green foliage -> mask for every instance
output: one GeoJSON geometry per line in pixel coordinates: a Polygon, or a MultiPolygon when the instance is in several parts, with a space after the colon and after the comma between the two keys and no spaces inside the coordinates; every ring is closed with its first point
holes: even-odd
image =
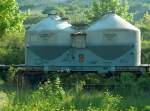
{"type": "Polygon", "coordinates": [[[149,60],[150,56],[150,50],[149,45],[150,47],[150,41],[146,40],[148,41],[144,40],[146,41],[142,41],[142,64],[146,64],[150,63],[150,58],[149,60]]]}
{"type": "Polygon", "coordinates": [[[111,87],[107,87],[105,88],[110,90],[108,91],[112,91],[114,93],[118,94],[118,93],[124,96],[131,95],[136,96],[141,94],[141,95],[145,92],[150,92],[150,86],[149,88],[150,78],[148,73],[147,75],[147,73],[143,75],[138,78],[134,75],[131,73],[123,73],[118,77],[119,76],[110,77],[110,78],[106,80],[105,85],[108,86],[113,86],[111,87]]]}
{"type": "Polygon", "coordinates": [[[139,78],[138,83],[137,81],[138,90],[144,92],[150,92],[150,87],[148,87],[150,83],[150,76],[147,74],[143,75],[143,76],[139,78]]]}
{"type": "Polygon", "coordinates": [[[60,16],[64,16],[69,18],[71,20],[72,24],[77,25],[78,27],[85,24],[88,24],[101,17],[105,14],[112,11],[121,16],[127,20],[129,21],[133,21],[133,14],[129,13],[129,8],[127,0],[123,0],[125,1],[121,3],[120,0],[93,0],[91,4],[86,4],[88,5],[82,4],[81,4],[79,0],[74,0],[76,1],[73,1],[69,4],[66,6],[61,5],[55,6],[57,7],[52,9],[55,9],[57,11],[60,16]]]}
{"type": "Polygon", "coordinates": [[[132,106],[126,111],[138,111],[137,108],[136,108],[132,106]]]}
{"type": "Polygon", "coordinates": [[[144,111],[150,111],[150,106],[145,106],[143,110],[144,111]]]}
{"type": "Polygon", "coordinates": [[[137,21],[143,18],[145,12],[150,12],[150,4],[149,0],[128,0],[129,2],[130,8],[130,12],[131,12],[135,13],[134,20],[137,21]]]}
{"type": "Polygon", "coordinates": [[[27,18],[24,22],[25,25],[31,25],[35,24],[45,18],[45,17],[38,15],[37,16],[35,15],[33,16],[31,16],[27,18]]]}
{"type": "Polygon", "coordinates": [[[23,25],[23,20],[24,20],[26,15],[25,14],[20,12],[19,9],[19,7],[16,1],[17,0],[0,0],[0,34],[1,36],[5,34],[7,31],[7,33],[10,32],[16,32],[24,30],[23,25]]]}
{"type": "Polygon", "coordinates": [[[60,79],[57,77],[52,81],[49,80],[43,84],[41,84],[40,88],[39,86],[39,91],[42,95],[47,97],[48,95],[53,96],[56,98],[63,99],[63,97],[65,94],[65,92],[61,86],[60,79]]]}
{"type": "Polygon", "coordinates": [[[0,79],[1,79],[6,82],[11,83],[13,84],[14,80],[14,78],[16,74],[19,70],[19,68],[12,67],[14,66],[13,65],[9,66],[9,67],[8,71],[0,72],[0,79]]]}
{"type": "MultiPolygon", "coordinates": [[[[86,111],[119,111],[118,106],[120,102],[120,97],[114,96],[107,92],[104,93],[104,95],[101,95],[101,99],[99,99],[99,103],[97,104],[100,106],[95,107],[91,104],[89,104],[89,107],[82,107],[81,109],[75,105],[77,104],[73,101],[69,103],[67,101],[74,100],[73,98],[75,98],[76,100],[75,95],[72,99],[72,97],[69,95],[63,99],[64,100],[58,98],[53,95],[51,95],[51,92],[46,95],[42,93],[41,94],[41,89],[40,91],[36,90],[38,91],[34,91],[31,95],[26,96],[23,101],[14,102],[16,103],[14,104],[9,104],[4,107],[4,111],[14,111],[12,110],[19,111],[42,111],[40,110],[49,111],[77,111],[81,110],[86,111]]],[[[80,102],[79,100],[78,102],[80,102]]]]}
{"type": "Polygon", "coordinates": [[[54,7],[47,7],[41,12],[44,14],[49,14],[50,11],[54,10],[54,7]]]}
{"type": "Polygon", "coordinates": [[[4,84],[4,82],[1,77],[0,75],[0,85],[4,84]]]}
{"type": "MultiPolygon", "coordinates": [[[[105,91],[95,91],[97,90],[89,91],[84,91],[83,88],[83,82],[78,82],[74,89],[64,91],[64,90],[61,86],[60,79],[56,76],[55,76],[43,84],[40,85],[38,89],[36,89],[29,93],[25,93],[27,91],[21,91],[24,93],[13,95],[14,97],[13,101],[9,101],[8,104],[4,105],[3,110],[4,111],[55,111],[149,111],[149,101],[148,99],[149,95],[148,95],[144,97],[145,94],[148,94],[148,92],[143,92],[142,95],[139,92],[137,96],[130,95],[122,96],[124,97],[117,95],[121,93],[119,93],[116,95],[110,91],[111,92],[105,91]],[[146,97],[148,101],[146,103],[145,101],[146,97]],[[20,97],[17,96],[22,96],[20,97]]],[[[129,79],[130,84],[132,79],[133,80],[131,76],[124,76],[120,78],[122,78],[122,82],[123,84],[127,84],[128,79],[129,79]]],[[[137,91],[140,92],[141,89],[137,91]]],[[[126,90],[128,91],[128,87],[126,90]]],[[[12,71],[11,71],[9,72],[14,72],[12,71]]],[[[144,76],[142,77],[147,77],[145,76],[144,76]]]]}
{"type": "Polygon", "coordinates": [[[23,38],[24,34],[22,33],[10,33],[12,34],[8,34],[1,38],[0,39],[0,63],[3,64],[20,64],[24,63],[24,36],[23,38]]]}
{"type": "Polygon", "coordinates": [[[0,105],[0,110],[2,110],[2,108],[6,106],[9,102],[9,100],[7,96],[7,94],[2,91],[0,91],[0,96],[1,100],[0,105]]]}
{"type": "Polygon", "coordinates": [[[94,0],[92,8],[94,14],[94,18],[96,18],[100,16],[102,16],[108,12],[114,12],[119,15],[126,19],[126,20],[131,21],[132,21],[132,19],[133,15],[130,13],[129,12],[129,8],[127,0],[123,0],[125,1],[121,4],[120,0],[94,0]]]}
{"type": "Polygon", "coordinates": [[[102,101],[102,111],[115,111],[119,110],[118,107],[118,106],[121,101],[121,97],[119,96],[114,96],[112,95],[108,92],[104,92],[103,98],[102,101]]]}
{"type": "Polygon", "coordinates": [[[150,40],[150,33],[149,35],[150,28],[149,30],[150,24],[150,14],[146,13],[143,18],[142,23],[140,27],[142,32],[142,39],[145,40],[150,40]]]}
{"type": "Polygon", "coordinates": [[[10,66],[6,75],[7,77],[7,81],[9,82],[13,82],[15,76],[18,70],[19,69],[12,67],[14,66],[10,66]]]}
{"type": "Polygon", "coordinates": [[[23,22],[26,17],[27,14],[26,13],[22,13],[19,9],[19,7],[16,1],[17,0],[0,0],[0,63],[3,64],[19,64],[24,63],[24,37],[23,39],[24,33],[24,29],[23,22]]]}
{"type": "Polygon", "coordinates": [[[63,103],[62,98],[66,97],[65,96],[65,93],[63,89],[61,88],[59,79],[57,77],[53,82],[49,80],[43,84],[40,85],[38,90],[33,91],[31,94],[27,94],[27,96],[24,91],[23,96],[24,97],[16,97],[21,95],[20,94],[15,97],[13,104],[10,104],[5,107],[4,110],[9,111],[14,111],[12,110],[19,111],[42,111],[51,110],[49,111],[63,110],[63,105],[62,105],[63,103]],[[20,99],[21,98],[23,99],[20,99]]]}

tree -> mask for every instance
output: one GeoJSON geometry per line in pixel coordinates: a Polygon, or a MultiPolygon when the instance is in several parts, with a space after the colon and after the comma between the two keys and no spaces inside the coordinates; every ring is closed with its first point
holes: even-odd
{"type": "Polygon", "coordinates": [[[24,29],[23,22],[27,15],[27,13],[24,13],[19,10],[19,7],[16,1],[14,0],[0,0],[0,64],[19,64],[24,63],[24,29]]]}
{"type": "Polygon", "coordinates": [[[122,2],[119,0],[94,0],[92,4],[92,13],[94,14],[93,19],[96,19],[100,17],[109,12],[113,12],[119,15],[129,21],[132,21],[133,19],[133,14],[129,13],[129,6],[127,0],[122,0],[122,2]]]}
{"type": "Polygon", "coordinates": [[[5,34],[5,36],[1,37],[0,40],[0,64],[23,64],[24,62],[24,50],[25,52],[24,47],[24,33],[20,33],[16,32],[18,33],[13,32],[15,33],[5,34]]]}
{"type": "Polygon", "coordinates": [[[145,13],[145,14],[141,22],[140,26],[139,26],[142,32],[142,39],[145,40],[150,40],[150,32],[149,34],[150,30],[149,27],[150,29],[150,14],[149,13],[145,13]]]}
{"type": "Polygon", "coordinates": [[[71,14],[67,16],[69,19],[70,17],[70,19],[72,23],[73,24],[79,26],[86,24],[90,22],[90,19],[88,17],[86,12],[88,11],[86,7],[88,7],[89,11],[90,14],[91,10],[90,11],[91,7],[89,6],[87,6],[83,4],[81,4],[81,1],[77,0],[76,0],[72,2],[69,7],[71,7],[68,9],[72,12],[69,13],[71,14]]]}
{"type": "MultiPolygon", "coordinates": [[[[88,4],[81,4],[81,1],[78,0],[72,1],[72,4],[65,6],[70,8],[68,9],[72,12],[69,14],[66,13],[66,16],[69,17],[73,25],[74,24],[78,24],[79,27],[82,24],[88,24],[103,16],[105,14],[112,11],[113,12],[114,12],[127,20],[132,22],[133,20],[133,14],[129,13],[129,6],[127,0],[120,0],[122,1],[118,0],[94,0],[88,4]]],[[[57,10],[58,12],[61,10],[57,10]]]]}
{"type": "Polygon", "coordinates": [[[23,25],[23,21],[25,18],[26,14],[21,12],[19,9],[19,7],[16,1],[17,0],[0,0],[0,36],[3,36],[5,33],[12,32],[22,31],[24,29],[23,25]]]}

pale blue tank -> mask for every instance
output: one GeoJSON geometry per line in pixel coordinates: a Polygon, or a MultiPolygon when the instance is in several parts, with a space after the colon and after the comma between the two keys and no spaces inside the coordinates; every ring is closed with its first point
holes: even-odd
{"type": "Polygon", "coordinates": [[[105,66],[139,66],[141,63],[141,41],[140,30],[136,27],[129,23],[119,16],[115,14],[107,14],[104,16],[99,20],[93,24],[89,25],[91,26],[87,28],[85,32],[87,33],[87,44],[90,51],[91,51],[101,59],[101,63],[100,64],[105,66]]]}
{"type": "Polygon", "coordinates": [[[114,66],[139,66],[141,63],[141,45],[140,30],[126,21],[122,18],[115,14],[107,14],[94,23],[89,26],[84,32],[79,32],[73,28],[71,24],[66,21],[61,20],[59,16],[50,16],[35,25],[28,30],[26,34],[26,66],[37,66],[42,68],[47,71],[93,71],[102,72],[115,71],[114,66]]]}

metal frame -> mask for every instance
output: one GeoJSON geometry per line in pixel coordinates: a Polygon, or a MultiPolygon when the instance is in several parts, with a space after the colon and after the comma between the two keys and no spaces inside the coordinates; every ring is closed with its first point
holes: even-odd
{"type": "MultiPolygon", "coordinates": [[[[102,74],[102,73],[106,74],[104,73],[115,72],[134,72],[132,73],[136,72],[134,73],[139,72],[136,74],[143,74],[147,72],[150,73],[150,64],[143,64],[139,66],[95,66],[97,67],[93,66],[94,67],[88,66],[62,66],[58,67],[60,66],[55,67],[57,66],[52,66],[48,67],[52,70],[48,71],[47,69],[47,71],[44,69],[44,65],[43,67],[39,66],[27,66],[23,64],[19,65],[15,65],[12,67],[19,68],[22,70],[26,70],[29,71],[29,70],[34,72],[35,71],[52,72],[69,72],[67,73],[74,72],[96,72],[102,74]]],[[[11,66],[9,65],[0,65],[0,71],[8,71],[9,67],[11,66]]]]}

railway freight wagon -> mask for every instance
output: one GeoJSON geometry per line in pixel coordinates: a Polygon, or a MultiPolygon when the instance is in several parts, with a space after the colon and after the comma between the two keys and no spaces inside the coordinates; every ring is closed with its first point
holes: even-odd
{"type": "Polygon", "coordinates": [[[26,66],[35,67],[39,67],[46,71],[87,71],[102,72],[106,72],[120,70],[125,67],[135,67],[139,70],[142,70],[138,67],[141,65],[141,49],[140,30],[123,19],[115,14],[107,14],[94,23],[89,26],[84,32],[78,32],[66,21],[61,20],[61,18],[55,15],[52,15],[38,23],[29,29],[26,34],[26,56],[25,61],[26,66]]]}

